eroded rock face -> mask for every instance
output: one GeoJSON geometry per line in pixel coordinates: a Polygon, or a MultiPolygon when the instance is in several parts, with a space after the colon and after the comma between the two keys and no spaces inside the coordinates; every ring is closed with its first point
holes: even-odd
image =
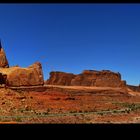
{"type": "Polygon", "coordinates": [[[71,80],[76,76],[74,74],[62,72],[52,72],[51,71],[49,80],[47,80],[46,84],[53,85],[68,85],[66,86],[71,85],[71,80]]]}
{"type": "Polygon", "coordinates": [[[34,86],[43,85],[44,83],[43,75],[42,71],[42,67],[40,63],[38,62],[35,63],[27,68],[15,67],[5,68],[1,68],[0,71],[2,73],[6,75],[7,75],[6,85],[9,86],[17,86],[15,87],[24,86],[34,86]]]}
{"type": "Polygon", "coordinates": [[[115,73],[107,70],[99,71],[91,71],[85,70],[87,71],[83,71],[82,74],[77,75],[73,80],[72,79],[71,85],[84,86],[90,86],[105,87],[121,87],[125,85],[125,82],[121,81],[121,77],[120,73],[115,73]]]}
{"type": "Polygon", "coordinates": [[[47,84],[54,85],[62,85],[79,86],[89,86],[106,87],[122,87],[126,86],[126,81],[123,81],[122,82],[120,73],[116,73],[108,70],[99,71],[91,70],[85,70],[80,74],[76,75],[60,72],[51,72],[50,74],[50,78],[47,82],[47,84]]]}
{"type": "Polygon", "coordinates": [[[9,66],[8,61],[6,57],[6,55],[3,48],[2,49],[1,43],[0,41],[0,67],[3,68],[8,68],[9,66]]]}
{"type": "Polygon", "coordinates": [[[133,91],[138,92],[140,92],[140,85],[138,86],[131,85],[127,85],[127,87],[133,91]]]}
{"type": "Polygon", "coordinates": [[[18,86],[16,87],[23,86],[37,86],[42,85],[44,84],[44,80],[43,75],[41,63],[37,62],[27,68],[22,68],[18,66],[10,67],[9,66],[5,53],[2,47],[1,42],[0,43],[0,84],[4,84],[8,86],[18,86]]]}
{"type": "Polygon", "coordinates": [[[4,85],[3,84],[5,85],[6,83],[7,75],[0,73],[0,85],[4,85]]]}

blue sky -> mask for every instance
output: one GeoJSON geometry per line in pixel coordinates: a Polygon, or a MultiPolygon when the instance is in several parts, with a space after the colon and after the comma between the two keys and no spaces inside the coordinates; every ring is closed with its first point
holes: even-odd
{"type": "Polygon", "coordinates": [[[0,37],[9,62],[10,66],[17,65],[17,64],[22,67],[26,67],[32,64],[36,61],[40,61],[43,67],[44,77],[46,80],[49,76],[49,72],[53,70],[56,71],[63,71],[77,74],[86,69],[92,69],[99,70],[108,69],[116,72],[120,72],[123,80],[126,80],[128,84],[138,85],[140,82],[140,16],[140,4],[0,4],[0,37]]]}

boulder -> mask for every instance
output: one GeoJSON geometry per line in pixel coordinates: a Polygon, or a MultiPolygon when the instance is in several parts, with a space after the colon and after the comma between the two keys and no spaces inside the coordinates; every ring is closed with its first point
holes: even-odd
{"type": "Polygon", "coordinates": [[[42,68],[41,64],[38,62],[35,63],[27,68],[23,68],[16,66],[17,67],[4,68],[0,68],[0,72],[7,75],[6,85],[9,86],[17,87],[22,86],[36,86],[43,85],[44,83],[42,68]]]}

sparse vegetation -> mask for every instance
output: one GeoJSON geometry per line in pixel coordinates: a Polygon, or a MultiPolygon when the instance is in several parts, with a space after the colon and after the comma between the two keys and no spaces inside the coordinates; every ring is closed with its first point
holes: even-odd
{"type": "Polygon", "coordinates": [[[79,109],[79,113],[82,113],[84,111],[80,110],[79,109]]]}
{"type": "Polygon", "coordinates": [[[76,110],[72,110],[68,113],[77,113],[77,111],[76,110]]]}
{"type": "Polygon", "coordinates": [[[105,114],[102,112],[100,112],[96,113],[102,116],[105,114]]]}
{"type": "Polygon", "coordinates": [[[21,122],[25,122],[32,123],[36,122],[55,123],[53,122],[59,123],[66,122],[70,123],[72,122],[76,123],[81,122],[87,123],[96,122],[106,122],[110,119],[111,123],[112,122],[114,121],[110,118],[116,117],[115,121],[121,116],[126,117],[128,114],[128,120],[130,115],[133,113],[138,114],[140,114],[140,103],[137,102],[140,101],[140,98],[128,98],[124,96],[108,96],[93,94],[88,94],[78,93],[78,95],[74,94],[74,95],[67,93],[67,94],[60,92],[49,91],[48,95],[47,91],[43,93],[39,92],[26,92],[20,93],[15,91],[5,92],[8,90],[4,89],[1,89],[0,101],[1,107],[0,112],[0,116],[9,116],[9,118],[4,118],[4,117],[0,119],[1,122],[11,122],[11,121],[20,123],[21,122]],[[75,101],[69,100],[64,100],[71,97],[73,97],[77,99],[75,101]],[[56,98],[61,99],[59,100],[53,100],[51,99],[56,98]],[[129,104],[128,100],[132,101],[129,104]],[[14,116],[11,119],[10,116],[14,116]],[[5,95],[5,93],[7,93],[9,93],[5,95]],[[2,103],[5,102],[5,104],[2,103]]]}
{"type": "Polygon", "coordinates": [[[22,122],[22,118],[17,116],[14,120],[14,121],[18,122],[22,122]]]}
{"type": "Polygon", "coordinates": [[[140,109],[140,104],[138,103],[115,103],[113,104],[119,105],[123,107],[127,108],[126,111],[126,112],[135,111],[140,109]]]}

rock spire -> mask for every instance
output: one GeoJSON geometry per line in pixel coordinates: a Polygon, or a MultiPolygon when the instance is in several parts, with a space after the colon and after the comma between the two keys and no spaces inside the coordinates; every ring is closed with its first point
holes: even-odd
{"type": "Polygon", "coordinates": [[[9,66],[8,61],[6,57],[6,55],[3,48],[2,49],[1,39],[0,42],[0,67],[3,68],[8,68],[9,66]]]}

